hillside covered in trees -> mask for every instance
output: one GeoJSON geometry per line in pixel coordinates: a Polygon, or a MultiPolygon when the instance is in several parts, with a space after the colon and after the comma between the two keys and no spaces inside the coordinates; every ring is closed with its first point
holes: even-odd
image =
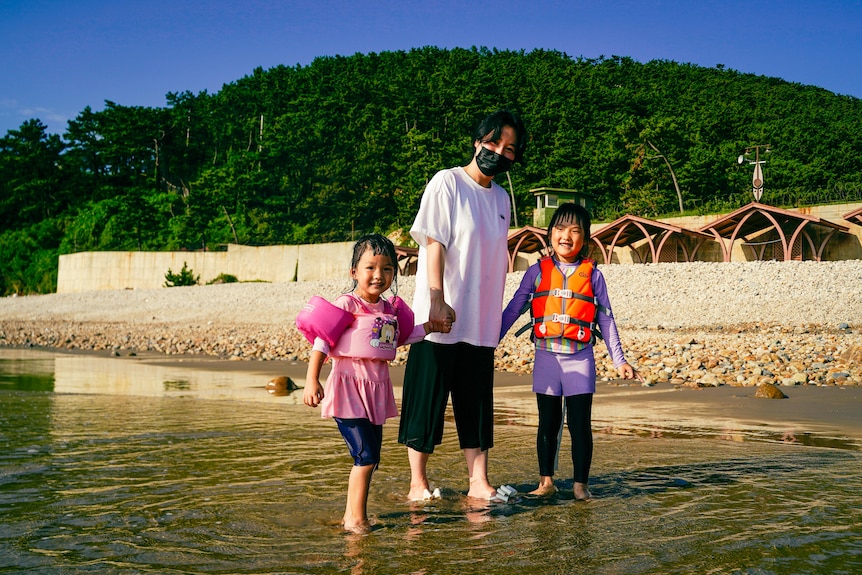
{"type": "MultiPolygon", "coordinates": [[[[667,61],[638,62],[622,57],[583,59],[552,51],[521,52],[427,47],[408,51],[317,58],[308,66],[261,68],[213,93],[170,92],[163,108],[129,106],[107,101],[103,110],[83,109],[62,135],[50,134],[39,120],[30,120],[0,139],[0,290],[4,294],[54,291],[59,254],[93,250],[139,250],[218,249],[229,242],[256,245],[345,241],[359,233],[409,228],[426,182],[438,169],[466,163],[471,151],[470,132],[485,113],[505,107],[521,113],[531,137],[525,163],[510,172],[519,225],[530,222],[534,200],[529,190],[543,186],[579,189],[595,195],[595,220],[608,221],[626,213],[650,217],[686,213],[718,213],[750,202],[752,166],[736,162],[748,146],[770,144],[762,202],[785,207],[862,199],[862,100],[779,79],[667,61]]],[[[508,177],[496,178],[508,190],[508,177]]]]}

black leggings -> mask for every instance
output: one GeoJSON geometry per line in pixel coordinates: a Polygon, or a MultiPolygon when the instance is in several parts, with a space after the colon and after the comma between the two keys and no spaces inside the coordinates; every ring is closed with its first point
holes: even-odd
{"type": "MultiPolygon", "coordinates": [[[[574,472],[574,481],[580,483],[588,483],[593,447],[593,441],[591,429],[591,409],[593,393],[565,397],[566,421],[571,439],[571,449],[574,472]]],[[[562,422],[563,397],[537,394],[537,400],[539,419],[537,438],[537,450],[540,476],[553,476],[554,474],[562,422]]]]}

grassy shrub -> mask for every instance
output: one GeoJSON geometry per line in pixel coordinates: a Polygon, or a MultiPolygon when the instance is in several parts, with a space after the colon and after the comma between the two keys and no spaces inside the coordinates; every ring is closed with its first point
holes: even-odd
{"type": "Polygon", "coordinates": [[[187,262],[184,262],[183,267],[178,274],[173,273],[170,267],[165,275],[166,282],[163,284],[167,287],[192,286],[198,284],[200,276],[195,276],[192,271],[187,266],[187,262]]]}
{"type": "Polygon", "coordinates": [[[237,277],[231,274],[221,273],[214,279],[207,283],[207,285],[219,284],[230,283],[236,283],[239,281],[237,277]]]}

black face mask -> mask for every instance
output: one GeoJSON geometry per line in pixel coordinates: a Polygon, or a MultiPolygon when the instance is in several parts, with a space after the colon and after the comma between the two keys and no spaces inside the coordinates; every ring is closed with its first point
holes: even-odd
{"type": "Polygon", "coordinates": [[[490,150],[480,145],[480,150],[476,156],[476,162],[479,169],[485,176],[492,177],[498,174],[508,171],[513,165],[513,161],[508,158],[490,150]]]}

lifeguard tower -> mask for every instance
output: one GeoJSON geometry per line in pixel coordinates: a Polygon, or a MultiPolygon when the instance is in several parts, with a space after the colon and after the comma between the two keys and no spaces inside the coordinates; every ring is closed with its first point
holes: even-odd
{"type": "Polygon", "coordinates": [[[557,207],[564,203],[575,203],[585,207],[591,214],[593,201],[592,194],[571,189],[543,187],[530,190],[536,198],[536,208],[533,214],[533,226],[539,228],[547,228],[553,214],[557,207]]]}

